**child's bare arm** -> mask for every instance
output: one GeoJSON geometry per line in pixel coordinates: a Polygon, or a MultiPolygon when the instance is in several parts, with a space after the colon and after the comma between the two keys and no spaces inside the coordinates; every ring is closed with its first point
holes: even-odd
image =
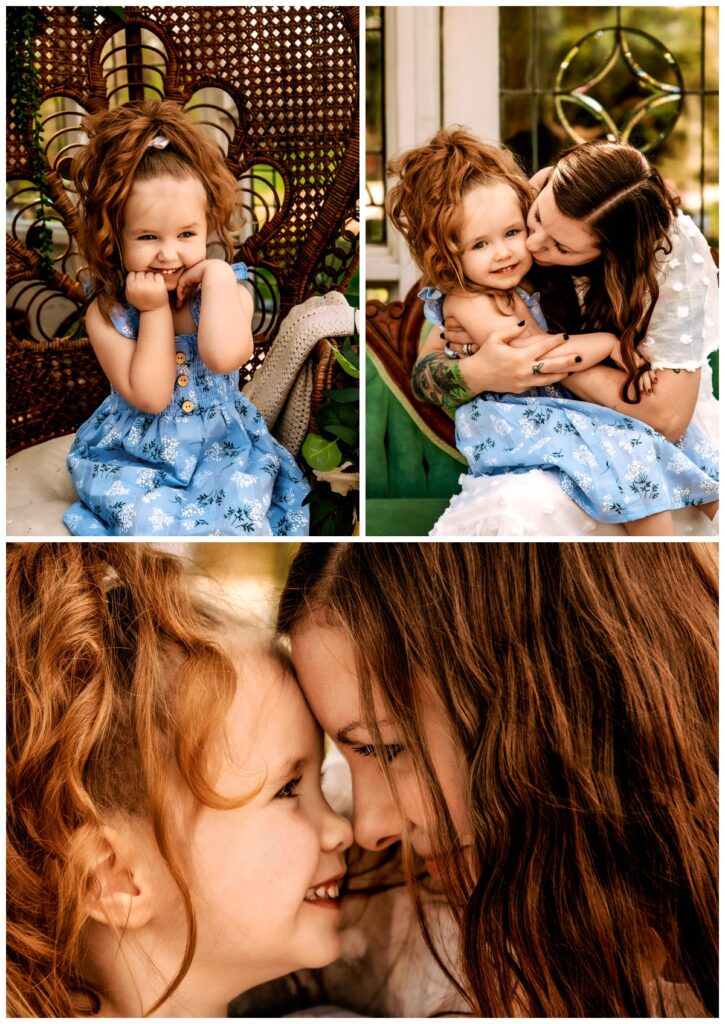
{"type": "Polygon", "coordinates": [[[95,300],[86,313],[86,324],[88,335],[97,358],[112,387],[127,401],[140,411],[155,414],[161,412],[170,402],[173,391],[176,369],[173,319],[165,283],[161,275],[141,272],[128,274],[125,297],[141,312],[138,338],[134,341],[123,336],[102,317],[95,300]]]}
{"type": "Polygon", "coordinates": [[[215,373],[230,373],[247,362],[253,352],[253,340],[251,328],[253,305],[251,297],[244,287],[237,282],[232,268],[222,260],[213,259],[203,261],[185,272],[180,279],[177,291],[180,303],[197,283],[202,285],[202,302],[198,332],[199,351],[204,364],[215,373]]]}
{"type": "Polygon", "coordinates": [[[446,316],[454,316],[460,323],[473,342],[479,346],[484,344],[492,332],[503,327],[508,327],[516,323],[516,318],[503,315],[496,305],[492,297],[487,294],[447,295],[444,301],[444,311],[446,316]]]}

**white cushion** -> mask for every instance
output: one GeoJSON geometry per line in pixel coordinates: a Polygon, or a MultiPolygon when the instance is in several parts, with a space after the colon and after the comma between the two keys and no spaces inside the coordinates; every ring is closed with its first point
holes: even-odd
{"type": "Polygon", "coordinates": [[[69,533],[62,521],[62,514],[77,499],[66,464],[66,458],[75,435],[65,435],[26,449],[7,459],[6,470],[7,535],[11,536],[66,537],[69,533]]]}

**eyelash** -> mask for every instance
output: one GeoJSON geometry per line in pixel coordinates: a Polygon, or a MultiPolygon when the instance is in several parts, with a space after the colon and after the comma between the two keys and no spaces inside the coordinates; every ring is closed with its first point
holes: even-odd
{"type": "MultiPolygon", "coordinates": [[[[484,241],[478,241],[473,247],[474,251],[482,249],[489,244],[484,241]]],[[[506,233],[505,237],[514,237],[520,233],[520,229],[511,229],[506,233]]]]}
{"type": "MultiPolygon", "coordinates": [[[[561,247],[559,243],[554,242],[554,246],[557,252],[563,255],[570,254],[569,251],[561,247]]],[[[540,218],[537,211],[534,207],[534,217],[537,223],[541,224],[540,218]]]]}
{"type": "Polygon", "coordinates": [[[295,791],[299,785],[302,779],[302,776],[298,776],[287,781],[275,795],[274,799],[296,799],[298,795],[295,791]]]}
{"type": "MultiPolygon", "coordinates": [[[[143,236],[140,236],[138,240],[142,241],[149,240],[155,240],[157,236],[151,235],[147,235],[143,236]]],[[[182,232],[180,237],[185,238],[195,237],[195,232],[182,232]]]]}
{"type": "Polygon", "coordinates": [[[399,744],[388,744],[384,745],[380,748],[376,748],[373,744],[367,744],[352,748],[354,753],[364,757],[371,757],[375,756],[378,749],[381,749],[385,760],[390,763],[403,752],[405,748],[399,744]]]}

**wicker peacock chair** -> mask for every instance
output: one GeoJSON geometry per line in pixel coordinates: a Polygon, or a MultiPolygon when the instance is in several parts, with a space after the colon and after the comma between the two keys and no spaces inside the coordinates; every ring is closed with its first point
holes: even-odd
{"type": "MultiPolygon", "coordinates": [[[[107,394],[108,386],[87,340],[83,323],[85,297],[79,274],[76,201],[69,175],[73,155],[85,142],[80,126],[83,114],[127,102],[164,97],[178,101],[219,140],[239,187],[247,224],[238,237],[235,258],[250,264],[256,311],[254,356],[241,373],[242,384],[249,380],[262,361],[282,319],[299,301],[347,286],[357,263],[357,213],[359,170],[358,105],[358,7],[180,7],[124,8],[125,20],[84,25],[72,8],[46,7],[36,45],[42,102],[40,108],[46,186],[53,204],[45,219],[53,234],[53,275],[44,277],[38,250],[37,192],[32,183],[32,124],[8,123],[7,140],[9,214],[7,252],[7,437],[9,454],[77,429],[107,394]]],[[[320,373],[329,375],[329,359],[322,361],[320,373]]]]}

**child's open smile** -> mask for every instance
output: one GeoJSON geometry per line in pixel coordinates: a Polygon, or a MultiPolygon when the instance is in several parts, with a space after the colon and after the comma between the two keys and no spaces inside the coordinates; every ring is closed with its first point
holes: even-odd
{"type": "Polygon", "coordinates": [[[532,258],[526,246],[527,232],[526,223],[520,202],[513,188],[504,181],[491,185],[479,185],[466,193],[458,234],[463,269],[467,278],[475,284],[498,290],[507,290],[519,285],[532,266],[532,258]]]}

